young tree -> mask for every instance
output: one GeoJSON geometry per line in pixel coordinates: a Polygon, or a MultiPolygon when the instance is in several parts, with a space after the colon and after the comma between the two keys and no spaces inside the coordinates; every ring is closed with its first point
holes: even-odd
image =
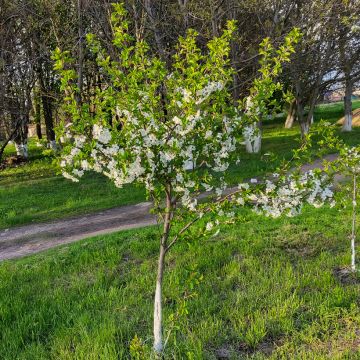
{"type": "MultiPolygon", "coordinates": [[[[351,200],[351,207],[352,211],[351,218],[351,233],[350,237],[351,257],[351,270],[354,271],[356,270],[356,218],[358,195],[358,182],[360,170],[360,147],[348,147],[340,141],[338,147],[340,153],[337,166],[339,173],[343,176],[349,177],[351,180],[349,187],[349,196],[351,200]]],[[[345,189],[348,184],[345,182],[345,189]]],[[[343,201],[345,199],[340,199],[343,201]]]]}
{"type": "MultiPolygon", "coordinates": [[[[154,302],[154,350],[158,353],[163,351],[162,328],[162,289],[166,254],[196,222],[203,222],[212,214],[216,215],[215,226],[222,217],[233,217],[236,206],[256,203],[256,210],[275,216],[285,212],[291,215],[299,211],[304,198],[315,204],[323,202],[333,195],[315,172],[288,179],[279,176],[278,184],[267,182],[251,193],[248,184],[243,184],[229,193],[225,193],[227,186],[223,176],[231,163],[237,159],[240,131],[242,127],[258,120],[251,113],[240,116],[238,110],[233,107],[229,88],[232,78],[232,71],[229,58],[231,36],[235,28],[234,22],[229,21],[221,36],[214,38],[207,43],[207,52],[203,54],[196,43],[197,32],[189,30],[185,38],[180,37],[171,66],[155,56],[150,56],[145,41],[137,41],[128,33],[129,25],[123,5],[115,4],[112,16],[112,24],[114,31],[114,43],[119,51],[119,61],[111,60],[93,35],[86,36],[89,46],[97,57],[98,66],[108,79],[107,86],[98,89],[92,104],[77,104],[77,72],[71,67],[72,60],[68,52],[55,51],[56,68],[61,74],[61,87],[65,94],[65,109],[71,118],[72,123],[64,125],[60,131],[68,141],[64,146],[61,164],[64,176],[76,182],[88,170],[93,170],[108,176],[118,188],[126,184],[136,182],[144,185],[154,205],[154,209],[163,225],[160,246],[154,302]],[[199,193],[205,190],[214,192],[203,202],[199,201],[199,193]],[[277,200],[273,200],[273,193],[279,189],[283,189],[277,200]],[[193,170],[188,170],[189,158],[193,163],[193,170]]],[[[214,232],[214,223],[209,221],[204,230],[207,234],[214,232]]],[[[265,96],[266,91],[263,87],[261,93],[265,96]]]]}

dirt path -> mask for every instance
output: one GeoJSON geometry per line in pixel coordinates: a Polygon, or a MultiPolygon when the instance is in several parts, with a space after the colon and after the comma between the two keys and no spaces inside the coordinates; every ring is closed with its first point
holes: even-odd
{"type": "Polygon", "coordinates": [[[138,228],[154,224],[156,224],[156,219],[154,215],[148,214],[152,203],[146,202],[141,204],[120,207],[111,209],[88,215],[39,224],[34,224],[17,227],[4,230],[0,230],[0,260],[10,259],[24,256],[42,251],[59,245],[73,242],[85,238],[97,235],[110,233],[125,229],[138,228]]]}
{"type": "MultiPolygon", "coordinates": [[[[28,255],[61,245],[69,243],[89,237],[102,234],[106,234],[122,230],[141,227],[156,224],[156,219],[154,215],[148,214],[151,207],[151,202],[146,202],[135,205],[124,206],[103,211],[88,215],[64,219],[51,222],[37,224],[33,224],[2,230],[0,230],[0,260],[11,259],[28,255]]],[[[321,166],[321,160],[316,160],[314,163],[303,165],[302,170],[305,171],[321,166]]],[[[335,160],[337,155],[330,155],[323,158],[329,161],[335,160]]],[[[342,179],[338,176],[337,181],[342,179]]]]}

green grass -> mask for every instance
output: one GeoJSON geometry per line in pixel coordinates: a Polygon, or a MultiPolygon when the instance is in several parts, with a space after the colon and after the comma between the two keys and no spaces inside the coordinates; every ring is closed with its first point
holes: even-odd
{"type": "MultiPolygon", "coordinates": [[[[260,217],[247,210],[240,212],[241,223],[224,228],[216,238],[198,238],[196,228],[190,241],[180,243],[169,253],[164,284],[165,330],[170,332],[164,359],[216,359],[220,352],[227,353],[231,359],[360,359],[360,304],[359,299],[360,277],[352,276],[342,283],[334,271],[350,262],[349,243],[350,215],[335,209],[314,209],[306,207],[303,215],[295,218],[271,219],[260,217]]],[[[89,239],[24,258],[0,263],[0,358],[6,360],[53,360],[130,359],[130,347],[138,347],[143,359],[150,359],[152,335],[152,306],[158,251],[159,231],[156,226],[89,239]]],[[[117,190],[104,177],[89,174],[82,182],[74,184],[57,175],[51,157],[44,156],[32,142],[32,161],[25,165],[4,170],[0,175],[0,228],[36,221],[48,220],[141,201],[144,197],[143,189],[133,187],[117,190]]],[[[299,141],[298,129],[284,130],[280,120],[265,124],[263,154],[271,151],[286,158],[299,141]]],[[[277,166],[279,161],[267,162],[267,156],[242,154],[242,164],[231,169],[230,180],[234,181],[258,175],[277,166]]],[[[341,116],[341,104],[317,109],[315,120],[322,118],[333,121],[341,116]]],[[[355,129],[354,133],[341,135],[350,144],[358,144],[359,130],[355,129]]],[[[8,155],[14,150],[8,147],[8,155]]]]}
{"type": "Polygon", "coordinates": [[[0,228],[4,228],[31,222],[38,222],[92,212],[117,206],[137,203],[145,200],[145,192],[142,188],[134,186],[126,186],[120,190],[104,177],[96,173],[86,174],[80,183],[73,183],[59,175],[51,157],[47,156],[42,156],[40,151],[32,141],[30,149],[31,158],[29,162],[23,166],[6,169],[0,173],[0,228]]]}
{"type": "MultiPolygon", "coordinates": [[[[304,214],[296,218],[275,220],[263,218],[244,210],[241,223],[222,230],[217,237],[206,239],[193,238],[189,243],[179,243],[168,255],[164,288],[165,330],[173,329],[169,337],[165,359],[215,359],[220,350],[229,352],[232,359],[360,359],[359,334],[360,328],[359,277],[344,285],[334,274],[334,269],[350,262],[348,234],[350,217],[334,209],[307,209],[304,214]],[[176,322],[170,320],[172,314],[180,313],[185,298],[187,315],[181,315],[176,322]]],[[[158,248],[158,228],[149,228],[93,238],[19,260],[0,263],[0,353],[3,360],[80,359],[128,359],[131,340],[136,336],[141,339],[140,349],[144,354],[143,359],[150,359],[152,324],[152,306],[158,248]]]]}
{"type": "MultiPolygon", "coordinates": [[[[30,145],[31,161],[23,166],[6,169],[0,172],[0,229],[32,222],[38,222],[82,214],[118,206],[136,203],[145,200],[145,193],[142,187],[127,186],[119,190],[106,178],[97,174],[88,174],[78,183],[72,183],[62,177],[52,163],[52,157],[42,155],[42,150],[36,147],[33,140],[30,145]]],[[[290,158],[292,149],[297,148],[300,142],[299,129],[297,125],[292,129],[283,129],[284,118],[264,123],[264,133],[262,154],[256,155],[243,153],[239,155],[242,160],[239,165],[231,167],[228,178],[232,184],[273,170],[280,165],[281,160],[290,158]],[[275,160],[265,155],[270,152],[279,157],[275,160]]],[[[341,103],[317,107],[315,114],[315,122],[324,119],[333,122],[340,118],[343,112],[343,107],[341,103]]],[[[353,132],[339,135],[351,145],[359,143],[360,128],[355,128],[353,132]]],[[[10,145],[6,150],[7,155],[14,154],[14,148],[10,145]]],[[[360,107],[360,100],[354,103],[354,108],[360,107]]]]}

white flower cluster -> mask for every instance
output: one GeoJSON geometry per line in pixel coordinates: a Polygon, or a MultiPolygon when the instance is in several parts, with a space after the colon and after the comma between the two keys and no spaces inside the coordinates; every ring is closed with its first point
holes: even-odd
{"type": "MultiPolygon", "coordinates": [[[[64,176],[74,181],[78,181],[85,171],[92,170],[102,173],[111,179],[117,187],[121,187],[125,184],[136,182],[144,184],[148,192],[152,192],[167,177],[171,183],[172,190],[183,206],[191,211],[197,211],[198,205],[196,197],[204,183],[208,190],[213,189],[214,185],[217,196],[221,196],[226,186],[223,180],[219,180],[213,173],[223,172],[228,169],[232,157],[235,153],[237,142],[235,134],[239,124],[238,119],[219,114],[213,115],[208,113],[205,100],[210,99],[212,94],[225,88],[221,81],[213,82],[209,81],[201,90],[193,91],[181,88],[176,89],[175,94],[182,93],[182,108],[177,108],[175,114],[164,121],[149,101],[150,96],[143,90],[132,104],[129,100],[125,109],[121,109],[120,102],[115,108],[116,116],[121,119],[123,125],[120,130],[97,123],[91,128],[92,138],[88,139],[83,135],[72,135],[71,147],[61,162],[64,176]],[[188,170],[197,164],[201,164],[207,169],[206,181],[200,180],[198,174],[188,170]],[[84,147],[85,142],[89,145],[84,147]]],[[[70,125],[67,130],[72,131],[70,125]]]]}
{"type": "Polygon", "coordinates": [[[200,90],[197,91],[196,94],[199,97],[197,101],[196,100],[196,104],[200,104],[206,100],[210,95],[216,91],[219,91],[223,89],[224,88],[224,84],[221,82],[209,82],[209,84],[200,90]]]}
{"type": "Polygon", "coordinates": [[[334,206],[333,192],[331,189],[332,184],[327,174],[315,172],[311,170],[298,176],[290,175],[284,179],[277,182],[273,182],[268,179],[265,183],[265,188],[257,193],[252,194],[250,198],[254,203],[256,212],[260,213],[264,213],[268,216],[274,217],[278,217],[284,214],[291,217],[299,214],[304,203],[308,203],[315,207],[320,207],[329,202],[330,206],[334,206]]]}
{"type": "Polygon", "coordinates": [[[103,127],[103,126],[96,124],[93,127],[93,135],[94,139],[98,140],[99,142],[103,144],[107,144],[110,142],[111,138],[111,134],[109,130],[109,129],[103,127]]]}
{"type": "Polygon", "coordinates": [[[359,174],[360,172],[360,148],[358,147],[349,147],[345,146],[342,150],[341,155],[339,159],[339,163],[342,168],[347,172],[349,172],[355,174],[359,174]]]}

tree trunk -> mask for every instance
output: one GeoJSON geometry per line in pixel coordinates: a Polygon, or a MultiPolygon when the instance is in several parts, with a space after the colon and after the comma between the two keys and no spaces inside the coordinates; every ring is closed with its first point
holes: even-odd
{"type": "Polygon", "coordinates": [[[34,101],[35,102],[34,111],[35,112],[34,117],[36,129],[36,133],[39,140],[43,139],[42,138],[41,123],[41,106],[40,102],[38,98],[35,98],[34,101]]]}
{"type": "Polygon", "coordinates": [[[183,24],[183,34],[186,34],[186,32],[189,26],[189,14],[187,8],[187,4],[188,0],[178,0],[179,5],[181,14],[182,14],[183,24]]]}
{"type": "Polygon", "coordinates": [[[156,4],[161,6],[161,2],[157,2],[153,0],[145,0],[143,4],[145,8],[148,15],[149,20],[151,29],[153,31],[154,35],[155,42],[161,58],[168,64],[169,59],[166,53],[164,41],[165,39],[165,35],[160,27],[161,22],[159,18],[159,11],[156,7],[156,4]]]}
{"type": "Polygon", "coordinates": [[[42,101],[44,117],[46,129],[46,132],[47,140],[50,146],[54,146],[51,144],[54,144],[55,140],[55,135],[53,121],[52,107],[51,100],[48,96],[44,95],[42,95],[42,101]]]}
{"type": "Polygon", "coordinates": [[[261,150],[262,137],[261,128],[261,122],[257,122],[248,126],[244,129],[244,136],[246,151],[249,153],[259,153],[261,150]]]}
{"type": "Polygon", "coordinates": [[[153,350],[154,348],[155,353],[160,354],[163,350],[162,327],[162,287],[163,277],[165,265],[165,257],[167,249],[167,243],[170,231],[171,224],[172,210],[171,185],[168,185],[166,191],[166,211],[164,220],[163,231],[160,244],[160,251],[158,265],[158,271],[157,276],[155,293],[154,300],[154,321],[153,325],[154,339],[153,350]]]}
{"type": "Polygon", "coordinates": [[[347,77],[346,76],[345,85],[344,108],[344,115],[345,117],[344,122],[341,130],[347,132],[352,130],[352,89],[353,85],[351,79],[347,77]]]}
{"type": "Polygon", "coordinates": [[[155,293],[154,302],[154,343],[153,348],[156,353],[160,353],[163,351],[162,328],[162,286],[163,276],[165,264],[165,248],[162,243],[160,246],[160,254],[158,264],[158,271],[157,276],[155,293]]]}
{"type": "Polygon", "coordinates": [[[355,244],[356,230],[356,210],[357,192],[356,175],[354,172],[353,177],[353,193],[352,206],[353,204],[352,213],[352,223],[351,244],[351,268],[354,272],[356,269],[356,264],[355,260],[356,256],[355,244]]]}
{"type": "Polygon", "coordinates": [[[78,77],[77,82],[78,80],[78,86],[77,101],[80,106],[82,100],[83,80],[83,32],[82,11],[82,0],[78,0],[78,32],[78,38],[79,36],[78,43],[78,77]]]}
{"type": "Polygon", "coordinates": [[[296,115],[296,102],[294,99],[290,104],[287,117],[285,123],[285,128],[289,129],[292,128],[293,125],[295,121],[296,115]]]}
{"type": "Polygon", "coordinates": [[[37,70],[38,77],[40,89],[42,106],[43,110],[44,121],[46,129],[46,134],[48,145],[52,148],[56,146],[53,117],[53,108],[52,99],[49,94],[51,89],[49,84],[50,80],[46,81],[46,71],[40,65],[37,70]]]}
{"type": "Polygon", "coordinates": [[[1,162],[3,155],[4,152],[6,147],[10,142],[13,138],[18,129],[18,125],[16,125],[15,128],[5,140],[1,147],[0,148],[0,162],[1,162]]]}
{"type": "Polygon", "coordinates": [[[309,118],[304,116],[304,110],[301,99],[297,99],[297,116],[300,126],[301,136],[303,140],[304,140],[309,131],[310,127],[310,125],[307,120],[309,118]]]}
{"type": "Polygon", "coordinates": [[[307,134],[309,133],[310,127],[309,123],[308,123],[305,118],[304,121],[300,123],[301,136],[303,140],[304,140],[307,134]]]}

